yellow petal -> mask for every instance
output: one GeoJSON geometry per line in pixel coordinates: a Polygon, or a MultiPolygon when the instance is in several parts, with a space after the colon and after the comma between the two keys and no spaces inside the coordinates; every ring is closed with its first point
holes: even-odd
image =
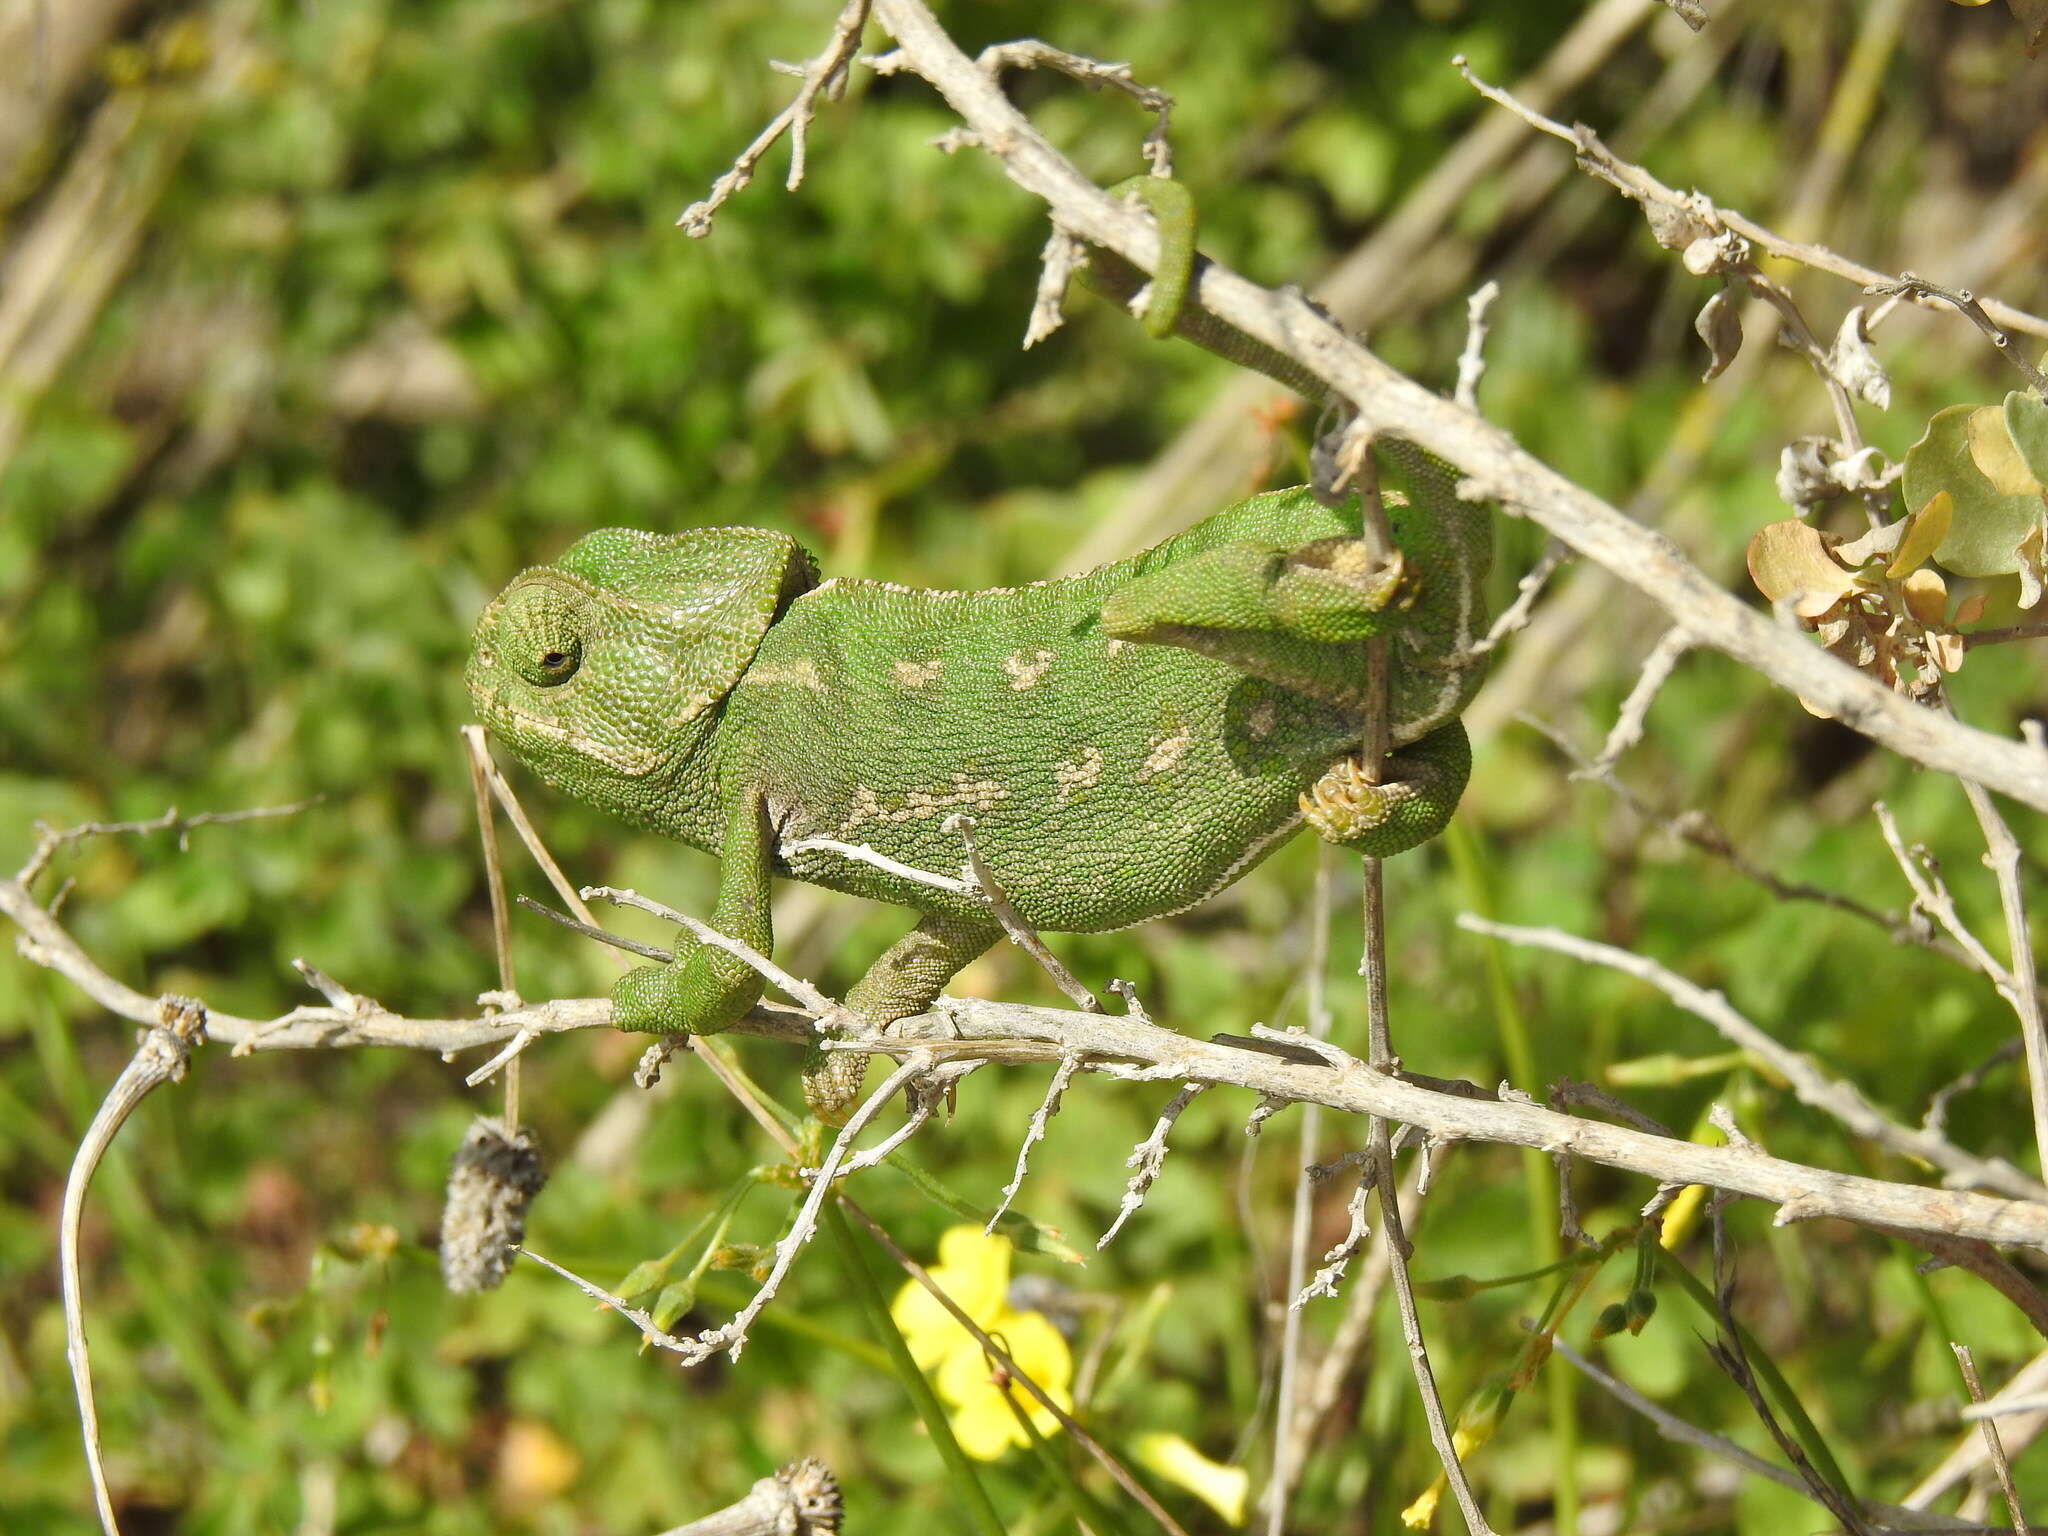
{"type": "Polygon", "coordinates": [[[1411,1529],[1427,1529],[1431,1523],[1445,1484],[1441,1473],[1411,1504],[1402,1511],[1400,1517],[1403,1525],[1411,1529]]]}
{"type": "Polygon", "coordinates": [[[964,1453],[978,1460],[991,1461],[999,1459],[1013,1446],[1026,1444],[1024,1432],[998,1392],[992,1386],[955,1408],[948,1420],[964,1453]]]}
{"type": "Polygon", "coordinates": [[[1005,1312],[985,1325],[1019,1367],[1058,1401],[1070,1386],[1072,1377],[1072,1355],[1066,1339],[1043,1314],[1036,1312],[1005,1312]]]}
{"type": "MultiPolygon", "coordinates": [[[[998,1370],[971,1341],[967,1347],[948,1353],[937,1365],[934,1387],[951,1408],[955,1431],[965,1450],[970,1440],[984,1448],[969,1453],[991,1460],[1009,1446],[1029,1444],[998,1383],[998,1370]]],[[[989,1321],[987,1328],[1017,1364],[1064,1411],[1071,1412],[1072,1358],[1065,1340],[1041,1314],[1007,1312],[989,1321]]],[[[1059,1433],[1059,1420],[1014,1382],[1006,1384],[1009,1398],[1026,1413],[1041,1436],[1059,1433]]]]}
{"type": "Polygon", "coordinates": [[[1250,1477],[1244,1469],[1212,1461],[1180,1435],[1155,1431],[1139,1436],[1133,1445],[1138,1463],[1165,1479],[1187,1489],[1235,1527],[1244,1525],[1250,1477]]]}
{"type": "MultiPolygon", "coordinates": [[[[970,1225],[950,1228],[939,1241],[940,1262],[929,1270],[932,1280],[964,1311],[982,1325],[1005,1310],[1004,1297],[1008,1287],[1012,1246],[1007,1238],[986,1236],[978,1228],[970,1225]]],[[[978,1347],[935,1297],[913,1279],[899,1290],[890,1312],[920,1368],[929,1369],[951,1350],[978,1347]]]]}
{"type": "Polygon", "coordinates": [[[515,1419],[508,1424],[499,1446],[495,1476],[496,1491],[507,1504],[524,1506],[558,1497],[572,1485],[580,1473],[580,1459],[569,1444],[545,1424],[535,1420],[515,1419]]]}

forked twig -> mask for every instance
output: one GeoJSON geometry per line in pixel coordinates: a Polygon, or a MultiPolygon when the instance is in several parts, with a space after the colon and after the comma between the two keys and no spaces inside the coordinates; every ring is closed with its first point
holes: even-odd
{"type": "Polygon", "coordinates": [[[83,1309],[80,1245],[83,1206],[89,1185],[104,1155],[130,1114],[158,1085],[182,1080],[192,1051],[206,1039],[206,1009],[189,999],[167,996],[159,1000],[157,1024],[146,1032],[134,1055],[113,1083],[81,1140],[66,1180],[60,1217],[60,1273],[66,1333],[66,1352],[81,1420],[85,1451],[98,1514],[105,1536],[120,1535],[103,1461],[83,1309]]]}
{"type": "Polygon", "coordinates": [[[717,212],[735,194],[750,183],[762,157],[787,133],[791,142],[791,162],[784,188],[793,192],[801,183],[806,169],[807,135],[820,94],[835,100],[841,92],[868,17],[870,0],[850,0],[838,17],[826,49],[806,66],[796,95],[713,184],[707,197],[689,206],[676,222],[693,239],[709,235],[717,212]]]}
{"type": "Polygon", "coordinates": [[[1117,1216],[1096,1244],[1098,1250],[1106,1248],[1130,1216],[1141,1207],[1150,1188],[1161,1172],[1168,1152],[1167,1137],[1173,1125],[1187,1105],[1211,1085],[1191,1082],[1184,1085],[1162,1109],[1153,1129],[1134,1149],[1126,1160],[1126,1166],[1135,1170],[1128,1182],[1117,1216]]]}

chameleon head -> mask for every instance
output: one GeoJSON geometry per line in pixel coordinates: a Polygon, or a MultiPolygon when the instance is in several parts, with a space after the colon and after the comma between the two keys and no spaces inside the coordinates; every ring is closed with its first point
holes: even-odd
{"type": "Polygon", "coordinates": [[[582,797],[631,811],[631,787],[685,758],[714,725],[718,705],[748,666],[764,634],[786,604],[816,582],[811,557],[786,536],[756,529],[705,529],[666,536],[611,528],[585,536],[552,564],[519,574],[479,617],[466,678],[478,712],[492,732],[551,784],[582,797]]]}

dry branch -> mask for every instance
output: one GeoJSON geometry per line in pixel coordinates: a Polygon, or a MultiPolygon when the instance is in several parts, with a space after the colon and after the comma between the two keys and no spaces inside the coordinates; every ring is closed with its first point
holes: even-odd
{"type": "MultiPolygon", "coordinates": [[[[1712,580],[1670,542],[1520,449],[1508,434],[1404,376],[1344,332],[1303,293],[1257,286],[1214,261],[1202,260],[1190,284],[1188,302],[1306,369],[1355,406],[1365,427],[1416,442],[1466,473],[1476,494],[1507,503],[1650,597],[1705,645],[1718,649],[1900,755],[1940,771],[1966,776],[2038,810],[2048,810],[2048,753],[1962,724],[1915,705],[1757,611],[1712,580]]],[[[1151,273],[1160,257],[1156,227],[1148,216],[1096,186],[1051,146],[983,71],[954,44],[920,0],[875,0],[874,18],[897,39],[906,64],[935,86],[1016,184],[1047,202],[1060,225],[1151,273]]]]}
{"type": "MultiPolygon", "coordinates": [[[[1492,1101],[1427,1086],[1373,1069],[1339,1051],[1333,1064],[1309,1064],[1181,1034],[1146,1020],[983,1000],[944,998],[932,1013],[896,1022],[886,1039],[861,1043],[861,1049],[897,1056],[930,1049],[965,1050],[992,1063],[1054,1060],[1073,1052],[1131,1075],[1235,1087],[1284,1102],[1315,1102],[1335,1110],[1411,1124],[1439,1139],[1493,1141],[1559,1152],[1643,1175],[1660,1183],[1697,1183],[1777,1204],[1781,1220],[1827,1217],[2048,1249],[2048,1205],[1894,1183],[1793,1163],[1743,1148],[1703,1146],[1582,1119],[1528,1103],[1492,1101]]],[[[488,1017],[416,1020],[368,1003],[359,1011],[334,1006],[298,1008],[270,1021],[209,1012],[209,1032],[222,1041],[249,1042],[254,1050],[398,1046],[448,1053],[503,1043],[524,1030],[545,1034],[610,1025],[607,999],[549,1000],[488,1017]]],[[[109,1011],[147,1025],[156,1022],[158,1001],[107,975],[17,880],[0,881],[0,909],[23,929],[16,946],[25,957],[64,975],[109,1011]]],[[[793,1011],[757,1007],[735,1031],[809,1045],[815,1036],[811,1019],[793,1011]]]]}
{"type": "Polygon", "coordinates": [[[832,1536],[840,1530],[843,1502],[837,1481],[828,1467],[812,1457],[784,1465],[772,1476],[758,1480],[744,1498],[729,1507],[663,1533],[659,1536],[832,1536]]]}
{"type": "Polygon", "coordinates": [[[60,1270],[66,1333],[66,1352],[81,1420],[85,1450],[98,1515],[106,1536],[120,1536],[102,1456],[84,1317],[80,1242],[84,1198],[101,1160],[130,1114],[158,1085],[182,1080],[192,1051],[208,1037],[205,1007],[188,999],[165,996],[133,1056],[110,1089],[81,1140],[66,1181],[60,1218],[60,1270]]]}

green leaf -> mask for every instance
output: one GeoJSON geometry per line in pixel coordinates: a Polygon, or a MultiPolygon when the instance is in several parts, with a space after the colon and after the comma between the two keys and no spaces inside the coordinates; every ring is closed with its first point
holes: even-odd
{"type": "Polygon", "coordinates": [[[2002,495],[1978,465],[1970,448],[1970,422],[1979,407],[1957,404],[1934,414],[1923,437],[1909,449],[1904,459],[1903,488],[1908,510],[1919,511],[1941,491],[1948,491],[1954,506],[1952,526],[1935,551],[1935,560],[1954,573],[1971,576],[2007,575],[2020,568],[2019,545],[2043,518],[2043,502],[2040,494],[2002,495]]]}

